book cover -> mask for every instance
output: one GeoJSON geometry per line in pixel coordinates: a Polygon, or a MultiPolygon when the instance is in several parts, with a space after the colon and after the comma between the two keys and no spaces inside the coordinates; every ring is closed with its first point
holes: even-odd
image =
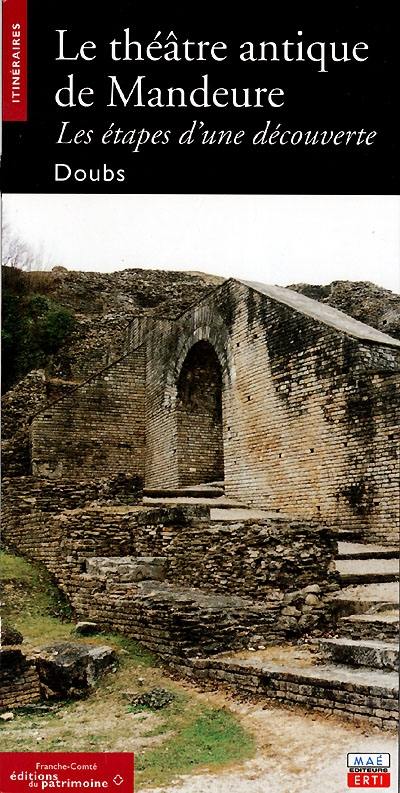
{"type": "Polygon", "coordinates": [[[2,135],[2,633],[0,681],[1,793],[74,789],[161,793],[317,793],[369,788],[397,790],[398,662],[398,440],[400,343],[398,137],[394,119],[395,31],[388,4],[367,8],[356,2],[267,7],[155,8],[118,0],[112,4],[3,0],[2,135]]]}

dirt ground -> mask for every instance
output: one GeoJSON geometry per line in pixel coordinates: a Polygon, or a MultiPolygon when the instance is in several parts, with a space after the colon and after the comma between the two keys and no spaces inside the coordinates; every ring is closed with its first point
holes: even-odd
{"type": "MultiPolygon", "coordinates": [[[[390,793],[397,791],[397,737],[391,733],[384,733],[374,728],[354,727],[351,722],[341,721],[328,717],[271,707],[264,709],[258,705],[238,703],[229,700],[229,706],[240,718],[244,727],[256,733],[258,745],[257,756],[235,768],[215,773],[202,773],[198,775],[182,777],[169,786],[147,789],[146,793],[342,793],[348,790],[346,758],[348,752],[389,752],[391,756],[391,787],[384,789],[390,793]]],[[[216,695],[221,700],[223,695],[216,695]]]]}

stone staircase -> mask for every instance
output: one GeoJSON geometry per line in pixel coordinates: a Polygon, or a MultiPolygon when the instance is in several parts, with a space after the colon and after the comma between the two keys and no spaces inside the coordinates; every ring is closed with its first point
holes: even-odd
{"type": "Polygon", "coordinates": [[[394,607],[381,611],[375,612],[368,612],[364,614],[356,614],[341,618],[341,632],[347,636],[358,639],[376,637],[383,638],[398,642],[399,634],[399,617],[398,608],[394,607]]]}
{"type": "Polygon", "coordinates": [[[234,499],[230,499],[225,496],[225,486],[223,481],[218,481],[185,487],[167,488],[145,488],[143,498],[143,504],[147,506],[180,506],[209,506],[211,521],[221,521],[232,522],[243,519],[262,518],[278,514],[263,509],[253,508],[244,503],[234,499]]]}
{"type": "Polygon", "coordinates": [[[398,643],[390,641],[368,640],[355,640],[350,638],[342,637],[343,638],[322,639],[319,644],[321,649],[326,653],[333,663],[341,665],[347,665],[353,667],[363,667],[395,671],[398,669],[399,653],[398,643]]]}
{"type": "Polygon", "coordinates": [[[398,548],[357,542],[339,540],[336,566],[339,572],[342,589],[333,596],[332,601],[338,633],[356,641],[367,641],[371,640],[395,642],[399,632],[399,565],[398,548]]]}
{"type": "MultiPolygon", "coordinates": [[[[333,615],[332,632],[328,637],[308,640],[313,652],[304,664],[296,660],[297,645],[282,644],[283,652],[271,661],[271,656],[256,641],[248,657],[232,650],[221,655],[217,648],[222,641],[211,641],[217,623],[223,635],[241,633],[245,627],[249,637],[262,626],[268,636],[268,626],[263,624],[263,604],[249,610],[250,604],[236,598],[223,598],[193,591],[170,592],[171,586],[151,582],[152,595],[159,589],[158,597],[164,614],[171,598],[172,619],[177,594],[182,613],[178,619],[186,619],[192,634],[198,622],[203,627],[192,646],[176,647],[169,660],[171,668],[200,682],[222,683],[244,694],[308,708],[324,713],[344,716],[385,729],[395,729],[397,724],[399,599],[398,584],[398,548],[362,543],[351,531],[337,531],[338,553],[336,562],[341,588],[331,596],[333,615]],[[209,617],[214,627],[210,634],[210,642],[198,658],[199,640],[209,617]]],[[[201,505],[210,507],[211,521],[234,522],[242,519],[261,518],[274,514],[265,510],[255,509],[226,497],[223,482],[212,482],[190,487],[147,489],[144,493],[144,504],[151,506],[176,505],[201,505]]],[[[138,626],[137,638],[141,641],[143,623],[138,626]]],[[[121,564],[127,560],[110,560],[121,564]]],[[[164,626],[156,626],[158,632],[164,626]]]]}
{"type": "MultiPolygon", "coordinates": [[[[351,532],[339,532],[337,567],[342,588],[331,597],[337,636],[315,640],[316,659],[307,665],[298,665],[294,648],[292,654],[293,664],[287,656],[284,664],[269,661],[263,652],[255,651],[248,659],[234,653],[208,659],[193,659],[191,675],[199,679],[224,683],[246,694],[261,696],[289,704],[301,705],[325,713],[345,716],[356,721],[369,723],[384,729],[396,729],[398,720],[398,697],[399,565],[397,548],[360,542],[351,532]]],[[[235,509],[225,512],[227,518],[234,513],[235,509]]]]}
{"type": "MultiPolygon", "coordinates": [[[[341,590],[333,596],[333,607],[337,629],[340,635],[355,640],[367,640],[396,642],[399,630],[399,552],[397,547],[360,542],[358,535],[352,531],[339,529],[336,534],[338,542],[338,553],[336,568],[340,575],[341,590]]],[[[144,491],[144,503],[153,506],[188,504],[209,506],[211,521],[226,522],[237,521],[242,519],[261,518],[274,514],[266,510],[253,508],[243,503],[225,497],[224,481],[218,481],[187,487],[148,489],[144,491]]]]}
{"type": "Polygon", "coordinates": [[[329,715],[345,717],[356,722],[371,724],[383,729],[395,730],[397,726],[398,700],[397,673],[386,669],[374,669],[370,667],[355,667],[334,663],[312,664],[302,667],[286,658],[286,664],[274,663],[265,659],[262,652],[255,652],[249,659],[234,654],[204,659],[194,658],[179,671],[197,680],[223,684],[245,695],[272,702],[294,705],[329,715]]]}
{"type": "Polygon", "coordinates": [[[225,490],[225,486],[223,481],[204,483],[198,485],[160,488],[146,488],[144,491],[145,498],[158,500],[171,499],[178,503],[185,498],[196,498],[208,500],[224,496],[225,490]]]}
{"type": "Polygon", "coordinates": [[[247,505],[235,500],[232,500],[225,497],[225,489],[224,482],[219,481],[184,487],[146,488],[143,495],[143,503],[148,506],[181,505],[188,505],[207,506],[211,509],[215,508],[222,509],[242,508],[248,510],[247,505]]]}

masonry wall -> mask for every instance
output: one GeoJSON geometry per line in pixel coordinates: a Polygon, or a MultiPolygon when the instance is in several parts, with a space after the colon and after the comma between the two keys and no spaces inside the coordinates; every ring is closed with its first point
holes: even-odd
{"type": "Polygon", "coordinates": [[[227,495],[253,505],[300,518],[321,519],[336,527],[354,529],[371,539],[393,542],[397,535],[398,477],[396,471],[396,429],[398,410],[398,391],[399,351],[371,343],[362,343],[233,281],[226,283],[169,328],[154,329],[147,343],[148,398],[151,405],[147,415],[148,446],[146,468],[147,482],[152,486],[173,486],[180,483],[176,454],[179,419],[176,385],[185,355],[199,339],[205,339],[213,345],[222,367],[223,385],[224,466],[227,495]],[[168,343],[161,343],[167,332],[168,343]]]}
{"type": "Polygon", "coordinates": [[[343,346],[343,376],[337,384],[340,406],[337,422],[343,429],[342,463],[337,472],[337,486],[335,496],[338,502],[339,515],[349,511],[351,516],[350,525],[362,525],[366,538],[383,543],[391,543],[397,546],[399,535],[399,505],[398,501],[399,485],[400,407],[399,351],[360,343],[345,338],[343,346]]]}
{"type": "Polygon", "coordinates": [[[361,343],[250,290],[241,289],[241,299],[237,306],[232,335],[236,373],[236,382],[230,398],[230,432],[227,437],[225,459],[229,493],[249,498],[252,503],[285,513],[320,518],[339,527],[359,530],[371,539],[395,541],[398,525],[397,495],[398,491],[398,476],[393,465],[396,452],[394,429],[399,402],[398,380],[394,373],[399,371],[399,351],[361,343]]]}
{"type": "Polygon", "coordinates": [[[168,361],[172,361],[174,350],[179,341],[174,323],[169,320],[161,320],[156,325],[156,332],[150,333],[146,340],[146,446],[145,481],[146,487],[179,486],[178,445],[176,411],[176,384],[180,372],[174,373],[174,387],[171,395],[171,387],[167,384],[168,361]]]}
{"type": "Polygon", "coordinates": [[[379,685],[379,677],[372,686],[364,683],[349,681],[344,684],[336,679],[334,672],[329,676],[322,674],[318,675],[318,668],[311,677],[302,669],[275,669],[253,660],[219,659],[207,659],[191,658],[185,666],[176,665],[177,671],[200,683],[228,687],[250,698],[264,702],[266,698],[286,705],[303,707],[331,716],[344,717],[360,725],[372,724],[381,729],[398,731],[398,692],[395,685],[391,688],[379,685]]]}
{"type": "Polygon", "coordinates": [[[81,505],[69,510],[65,508],[66,491],[57,483],[51,496],[51,482],[46,483],[47,492],[43,500],[39,499],[38,483],[10,478],[4,484],[6,505],[3,517],[3,542],[19,553],[44,564],[70,599],[79,616],[93,619],[101,625],[132,636],[163,656],[218,651],[246,646],[252,636],[264,637],[264,642],[269,643],[326,627],[330,620],[328,597],[337,586],[331,563],[337,546],[328,533],[317,525],[275,518],[261,521],[243,521],[234,526],[210,523],[207,507],[156,508],[105,506],[83,502],[92,492],[81,487],[81,505]],[[152,557],[164,560],[162,580],[146,573],[145,580],[129,573],[133,568],[124,561],[128,557],[133,561],[145,558],[150,570],[152,557]],[[115,571],[102,573],[102,558],[108,571],[111,565],[115,571]]]}
{"type": "Polygon", "coordinates": [[[25,706],[34,702],[38,702],[41,699],[39,679],[37,671],[33,661],[27,659],[21,649],[13,647],[5,647],[0,650],[0,709],[6,710],[25,706]]]}
{"type": "Polygon", "coordinates": [[[145,477],[146,487],[172,487],[204,481],[224,470],[227,496],[292,518],[321,520],[335,526],[354,530],[366,538],[392,543],[398,539],[398,486],[399,350],[354,339],[235,281],[227,281],[176,320],[140,320],[133,327],[129,351],[123,358],[38,415],[32,424],[32,460],[34,473],[45,477],[108,476],[121,472],[145,477]],[[186,364],[197,343],[211,346],[220,367],[220,385],[204,367],[199,416],[179,390],[186,364]],[[223,460],[216,410],[222,404],[223,460]]]}
{"type": "Polygon", "coordinates": [[[32,470],[35,475],[59,479],[63,477],[110,476],[123,472],[128,475],[144,476],[145,424],[145,353],[143,348],[139,348],[77,388],[69,395],[50,405],[33,419],[31,432],[32,448],[32,470]]]}
{"type": "Polygon", "coordinates": [[[73,559],[79,572],[87,557],[167,557],[165,580],[182,587],[197,587],[205,592],[246,596],[263,601],[271,593],[285,593],[314,584],[321,585],[326,593],[336,588],[335,577],[331,570],[331,563],[336,553],[336,543],[328,531],[316,523],[292,520],[274,516],[257,519],[251,518],[235,522],[211,521],[208,507],[144,507],[140,505],[125,506],[91,503],[94,485],[81,483],[71,510],[67,506],[72,485],[65,484],[54,487],[50,481],[24,479],[7,479],[3,486],[5,502],[3,521],[4,543],[30,558],[41,561],[64,582],[69,582],[73,559]]]}

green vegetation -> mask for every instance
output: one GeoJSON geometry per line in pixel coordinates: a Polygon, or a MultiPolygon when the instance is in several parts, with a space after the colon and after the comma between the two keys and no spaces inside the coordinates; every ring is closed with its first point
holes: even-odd
{"type": "Polygon", "coordinates": [[[155,657],[148,651],[132,639],[121,635],[101,632],[101,641],[105,644],[112,644],[116,649],[121,651],[130,663],[140,668],[147,668],[154,667],[157,662],[155,657]]]}
{"type": "Polygon", "coordinates": [[[71,610],[65,598],[55,585],[46,569],[41,565],[33,565],[24,559],[0,550],[0,578],[2,593],[2,598],[6,605],[2,609],[4,619],[23,634],[26,640],[33,644],[48,641],[67,638],[71,633],[73,626],[71,620],[71,610]]]}
{"type": "Polygon", "coordinates": [[[156,659],[131,639],[113,634],[103,634],[83,639],[76,637],[67,604],[41,565],[32,564],[10,553],[0,553],[2,599],[6,601],[5,615],[11,625],[18,628],[30,644],[41,645],[51,641],[65,639],[112,645],[121,653],[117,673],[105,676],[88,699],[54,704],[49,710],[35,712],[28,708],[15,715],[14,720],[0,725],[2,751],[135,751],[137,787],[142,789],[148,786],[167,784],[178,775],[206,769],[214,769],[249,758],[254,754],[255,740],[243,728],[237,718],[210,695],[201,694],[189,686],[170,680],[156,664],[156,659]],[[166,690],[165,706],[159,709],[135,707],[135,702],[148,692],[151,698],[158,689],[166,690]]]}
{"type": "Polygon", "coordinates": [[[136,760],[137,779],[148,784],[162,784],[170,781],[179,774],[187,773],[194,769],[227,765],[252,756],[254,752],[254,739],[246,733],[230,711],[224,708],[218,709],[199,705],[193,709],[191,704],[189,720],[187,711],[183,711],[182,716],[164,723],[166,729],[175,728],[170,738],[152,750],[139,755],[136,760]]]}
{"type": "Polygon", "coordinates": [[[2,267],[2,316],[3,390],[7,390],[32,369],[45,366],[50,356],[56,352],[64,341],[69,337],[75,326],[75,320],[71,310],[60,304],[45,293],[49,288],[49,273],[23,273],[12,268],[2,267]]]}

